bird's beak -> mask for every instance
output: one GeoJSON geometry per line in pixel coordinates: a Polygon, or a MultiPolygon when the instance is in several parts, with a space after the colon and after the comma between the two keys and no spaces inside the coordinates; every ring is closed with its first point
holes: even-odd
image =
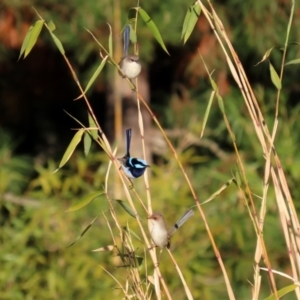
{"type": "Polygon", "coordinates": [[[151,215],[146,218],[148,219],[152,219],[152,215],[151,215]]]}

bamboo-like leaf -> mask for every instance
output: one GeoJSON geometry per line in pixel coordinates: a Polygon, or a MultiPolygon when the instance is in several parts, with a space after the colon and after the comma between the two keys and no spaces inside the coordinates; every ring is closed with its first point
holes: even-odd
{"type": "Polygon", "coordinates": [[[199,205],[201,205],[205,204],[209,202],[215,198],[217,196],[231,184],[234,180],[234,178],[232,178],[226,182],[221,188],[214,193],[206,200],[199,205]]]}
{"type": "Polygon", "coordinates": [[[133,44],[137,43],[137,37],[136,33],[131,24],[129,24],[130,30],[130,40],[133,44]]]}
{"type": "Polygon", "coordinates": [[[56,29],[56,26],[52,20],[49,20],[51,21],[47,24],[49,29],[50,29],[51,33],[52,32],[56,29]]]}
{"type": "Polygon", "coordinates": [[[62,44],[58,38],[57,38],[55,34],[53,34],[50,30],[51,37],[53,38],[54,42],[56,45],[61,54],[64,55],[65,53],[65,51],[62,44]]]}
{"type": "Polygon", "coordinates": [[[120,200],[114,200],[119,204],[120,204],[123,209],[131,216],[134,218],[136,218],[136,216],[132,209],[131,209],[129,205],[127,205],[124,201],[120,200]]]}
{"type": "Polygon", "coordinates": [[[187,12],[185,18],[182,31],[181,38],[183,38],[184,45],[190,36],[197,22],[201,12],[201,8],[198,2],[196,2],[196,3],[189,7],[187,12]]]}
{"type": "Polygon", "coordinates": [[[204,137],[203,136],[206,125],[208,118],[212,103],[214,98],[215,92],[214,90],[211,94],[208,104],[207,108],[205,112],[203,123],[202,129],[201,131],[200,138],[204,137]]]}
{"type": "Polygon", "coordinates": [[[147,26],[152,32],[155,38],[161,46],[166,53],[169,54],[161,36],[161,35],[157,27],[151,18],[146,11],[141,8],[137,8],[138,11],[141,17],[146,24],[147,26]]]}
{"type": "MultiPolygon", "coordinates": [[[[289,293],[295,290],[298,286],[296,284],[292,284],[292,285],[287,286],[277,291],[278,297],[280,298],[289,293]]],[[[275,300],[278,298],[273,294],[268,297],[264,299],[266,300],[275,300]]]]}
{"type": "Polygon", "coordinates": [[[300,58],[296,59],[290,61],[285,64],[285,65],[298,64],[300,63],[300,58]]]}
{"type": "Polygon", "coordinates": [[[220,109],[223,115],[224,113],[225,115],[225,110],[224,103],[222,97],[218,94],[217,93],[218,104],[220,109]]]}
{"type": "MultiPolygon", "coordinates": [[[[89,127],[92,128],[97,128],[96,124],[93,118],[89,112],[88,113],[88,117],[89,127]]],[[[94,129],[96,130],[90,130],[90,134],[91,134],[94,140],[97,140],[98,136],[98,129],[94,129]]]]}
{"type": "Polygon", "coordinates": [[[31,32],[33,28],[33,26],[30,26],[30,27],[27,32],[23,42],[21,48],[18,60],[19,60],[24,53],[26,48],[27,48],[28,42],[30,38],[31,32]]]}
{"type": "Polygon", "coordinates": [[[209,76],[210,82],[213,89],[217,94],[218,91],[218,87],[216,83],[211,76],[210,74],[209,76]]]}
{"type": "Polygon", "coordinates": [[[27,41],[26,42],[24,57],[25,59],[36,43],[37,40],[44,24],[44,20],[38,20],[29,31],[30,33],[27,41]]]}
{"type": "Polygon", "coordinates": [[[127,227],[125,226],[123,226],[122,229],[126,232],[130,234],[130,235],[134,237],[138,240],[143,243],[142,239],[133,231],[127,227]]]}
{"type": "Polygon", "coordinates": [[[281,81],[276,71],[272,65],[270,61],[269,63],[270,71],[271,79],[276,88],[279,90],[281,89],[282,85],[281,86],[281,81]]]}
{"type": "Polygon", "coordinates": [[[109,23],[106,24],[108,24],[110,33],[109,34],[108,44],[109,48],[109,56],[112,57],[113,57],[113,48],[112,33],[112,29],[109,23]]]}
{"type": "Polygon", "coordinates": [[[102,247],[92,250],[92,252],[101,252],[110,251],[114,251],[112,250],[116,247],[112,245],[110,245],[102,247]]]}
{"type": "Polygon", "coordinates": [[[104,194],[102,193],[104,192],[95,192],[91,194],[82,198],[71,206],[70,208],[65,211],[68,212],[69,212],[78,210],[84,207],[90,203],[92,201],[98,197],[104,194]]]}
{"type": "Polygon", "coordinates": [[[99,215],[95,218],[94,218],[92,222],[87,226],[76,240],[67,247],[68,248],[72,246],[78,242],[85,234],[92,226],[97,219],[98,219],[99,215]]]}
{"type": "Polygon", "coordinates": [[[108,56],[105,56],[104,58],[94,73],[92,77],[89,81],[86,88],[85,87],[84,93],[86,93],[89,89],[100,73],[105,65],[106,62],[108,58],[108,56]]]}
{"type": "Polygon", "coordinates": [[[58,169],[57,169],[52,173],[56,173],[60,168],[64,166],[71,156],[77,146],[81,140],[82,136],[84,132],[84,129],[80,129],[74,136],[69,145],[63,156],[63,157],[59,165],[58,169]]]}
{"type": "Polygon", "coordinates": [[[275,46],[271,48],[266,51],[262,59],[260,59],[262,60],[258,62],[255,66],[259,65],[261,63],[267,59],[270,55],[273,49],[276,48],[275,46]]]}
{"type": "Polygon", "coordinates": [[[90,150],[92,140],[91,135],[87,132],[85,132],[84,135],[84,140],[83,138],[84,146],[84,152],[85,156],[87,156],[90,150]]]}

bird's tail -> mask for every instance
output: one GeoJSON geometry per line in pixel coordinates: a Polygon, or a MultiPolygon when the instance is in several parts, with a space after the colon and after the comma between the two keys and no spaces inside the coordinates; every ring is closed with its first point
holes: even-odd
{"type": "Polygon", "coordinates": [[[130,149],[131,135],[132,129],[130,128],[126,130],[126,156],[129,157],[130,157],[130,149]]]}
{"type": "Polygon", "coordinates": [[[171,236],[175,233],[177,229],[183,225],[188,219],[194,215],[194,210],[192,209],[188,209],[190,210],[187,210],[175,224],[171,229],[169,232],[169,236],[171,236]]]}
{"type": "Polygon", "coordinates": [[[130,27],[131,26],[127,25],[126,26],[123,33],[124,43],[124,57],[128,55],[129,42],[130,38],[130,27]]]}

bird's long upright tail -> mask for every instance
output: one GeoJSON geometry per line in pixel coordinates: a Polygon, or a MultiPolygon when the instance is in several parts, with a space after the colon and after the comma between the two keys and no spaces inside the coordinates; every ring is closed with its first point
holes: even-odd
{"type": "Polygon", "coordinates": [[[126,156],[129,157],[130,157],[130,149],[131,137],[132,129],[130,128],[126,130],[126,156]]]}
{"type": "Polygon", "coordinates": [[[177,229],[183,225],[188,219],[194,215],[194,210],[192,209],[188,209],[190,210],[187,210],[175,224],[171,229],[169,232],[169,236],[171,236],[175,233],[177,229]]]}

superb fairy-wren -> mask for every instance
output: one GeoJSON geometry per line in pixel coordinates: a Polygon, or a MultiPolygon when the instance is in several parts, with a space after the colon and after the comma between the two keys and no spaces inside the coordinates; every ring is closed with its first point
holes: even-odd
{"type": "Polygon", "coordinates": [[[126,25],[123,35],[124,41],[124,51],[123,56],[119,64],[120,67],[123,73],[122,75],[120,71],[120,73],[124,78],[125,76],[130,79],[134,79],[140,74],[141,70],[141,64],[139,58],[139,56],[135,55],[128,55],[128,51],[130,38],[130,30],[131,30],[129,25],[126,25]]]}
{"type": "Polygon", "coordinates": [[[167,247],[169,250],[170,246],[170,241],[171,237],[179,227],[181,227],[192,215],[193,217],[194,212],[192,209],[188,209],[182,216],[168,232],[163,215],[160,213],[155,213],[148,217],[151,221],[151,225],[153,225],[149,228],[151,236],[151,237],[155,245],[161,248],[167,247]]]}
{"type": "Polygon", "coordinates": [[[139,177],[143,175],[147,167],[150,167],[145,160],[136,158],[130,156],[130,149],[131,135],[132,131],[131,128],[130,128],[126,130],[126,153],[123,158],[119,158],[117,159],[121,162],[121,166],[126,176],[130,179],[134,179],[139,177]]]}
{"type": "Polygon", "coordinates": [[[119,64],[122,71],[124,75],[130,79],[134,79],[140,74],[141,70],[141,65],[139,59],[139,57],[135,55],[127,55],[123,57],[119,64]]]}

